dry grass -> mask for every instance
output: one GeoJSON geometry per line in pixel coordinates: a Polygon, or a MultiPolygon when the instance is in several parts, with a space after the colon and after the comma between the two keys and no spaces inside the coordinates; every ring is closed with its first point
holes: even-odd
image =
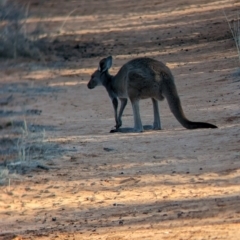
{"type": "MultiPolygon", "coordinates": [[[[2,138],[0,143],[7,145],[8,154],[4,154],[4,150],[2,148],[2,155],[4,155],[4,160],[0,164],[0,185],[8,183],[13,179],[19,178],[20,174],[25,174],[37,168],[44,170],[49,170],[49,167],[45,166],[45,163],[42,163],[43,160],[48,160],[52,158],[57,155],[56,151],[59,151],[54,143],[50,143],[46,137],[45,130],[39,131],[31,131],[28,126],[27,122],[24,120],[21,126],[15,127],[13,122],[12,125],[12,133],[15,132],[15,135],[18,135],[18,137],[14,139],[8,138],[2,138]]],[[[11,131],[9,129],[9,134],[11,131]]],[[[1,155],[1,148],[0,153],[1,155]]]]}
{"type": "Polygon", "coordinates": [[[225,12],[224,10],[223,12],[227,22],[233,38],[234,39],[237,50],[239,61],[239,66],[240,64],[240,12],[239,12],[234,16],[233,16],[231,21],[230,19],[225,12]]]}
{"type": "Polygon", "coordinates": [[[27,57],[36,58],[40,58],[39,46],[42,42],[36,38],[35,39],[31,38],[31,34],[27,30],[27,26],[26,21],[29,16],[29,6],[27,5],[16,4],[12,3],[7,0],[0,0],[0,57],[5,58],[27,57]]]}

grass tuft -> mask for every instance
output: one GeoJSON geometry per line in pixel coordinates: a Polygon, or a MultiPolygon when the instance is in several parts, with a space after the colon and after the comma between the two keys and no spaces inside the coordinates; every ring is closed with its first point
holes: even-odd
{"type": "Polygon", "coordinates": [[[46,137],[46,133],[44,129],[37,131],[31,131],[31,125],[27,124],[25,119],[18,128],[14,127],[14,122],[12,125],[12,134],[15,133],[14,135],[19,137],[13,139],[9,138],[0,138],[0,155],[2,155],[2,161],[0,161],[0,185],[5,184],[13,179],[18,179],[20,175],[25,174],[33,170],[39,169],[44,170],[48,170],[51,168],[45,165],[46,161],[43,160],[49,160],[62,153],[56,144],[49,142],[46,137]]]}
{"type": "Polygon", "coordinates": [[[31,38],[31,34],[27,30],[27,26],[26,22],[29,16],[29,4],[26,5],[13,3],[7,0],[0,0],[0,58],[12,58],[16,59],[17,57],[21,57],[40,58],[40,53],[39,46],[42,42],[40,40],[35,38],[31,38]]]}
{"type": "Polygon", "coordinates": [[[228,16],[226,14],[224,10],[223,11],[224,15],[227,22],[233,38],[236,46],[239,60],[239,66],[240,64],[240,12],[238,12],[236,16],[235,15],[231,21],[228,16]]]}

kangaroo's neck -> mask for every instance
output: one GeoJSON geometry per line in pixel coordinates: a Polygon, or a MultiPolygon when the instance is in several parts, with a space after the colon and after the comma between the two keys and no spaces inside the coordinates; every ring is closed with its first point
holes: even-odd
{"type": "Polygon", "coordinates": [[[113,86],[113,82],[114,76],[112,76],[108,71],[106,72],[105,72],[103,77],[102,84],[106,89],[109,94],[109,95],[114,96],[115,94],[114,88],[113,86]]]}
{"type": "Polygon", "coordinates": [[[102,78],[102,84],[105,88],[109,87],[112,83],[113,77],[115,77],[110,74],[109,73],[108,71],[107,71],[103,73],[104,75],[102,78]]]}
{"type": "Polygon", "coordinates": [[[107,72],[105,73],[104,80],[102,83],[108,92],[108,93],[110,92],[114,95],[118,96],[119,97],[127,97],[127,85],[126,78],[127,80],[126,74],[127,70],[122,67],[118,72],[116,75],[112,75],[107,72]]]}

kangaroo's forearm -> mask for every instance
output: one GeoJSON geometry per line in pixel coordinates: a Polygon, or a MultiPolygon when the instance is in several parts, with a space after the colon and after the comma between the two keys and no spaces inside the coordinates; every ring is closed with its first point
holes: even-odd
{"type": "Polygon", "coordinates": [[[116,129],[118,126],[118,113],[117,115],[118,110],[117,112],[118,106],[118,100],[115,96],[113,99],[112,97],[112,102],[114,110],[115,121],[116,123],[116,129]]]}

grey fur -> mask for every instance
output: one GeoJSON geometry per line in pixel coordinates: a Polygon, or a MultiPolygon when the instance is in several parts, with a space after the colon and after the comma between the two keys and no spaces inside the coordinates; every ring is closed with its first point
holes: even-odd
{"type": "Polygon", "coordinates": [[[204,128],[217,128],[216,126],[208,123],[200,122],[192,122],[187,119],[184,114],[174,81],[174,78],[169,68],[161,62],[150,58],[137,58],[130,61],[123,65],[115,76],[110,75],[108,71],[112,64],[112,56],[102,59],[99,63],[99,68],[93,73],[87,87],[92,89],[99,85],[103,85],[106,89],[112,101],[113,105],[116,124],[115,129],[110,132],[120,131],[120,127],[122,126],[122,115],[128,99],[129,98],[132,104],[134,120],[134,132],[142,132],[143,128],[140,115],[139,106],[139,99],[152,98],[154,116],[153,129],[157,130],[161,129],[161,124],[158,104],[158,100],[162,100],[167,99],[170,108],[175,117],[184,127],[189,129],[204,128]],[[121,106],[119,112],[117,111],[118,107],[118,98],[121,102],[121,106]]]}

